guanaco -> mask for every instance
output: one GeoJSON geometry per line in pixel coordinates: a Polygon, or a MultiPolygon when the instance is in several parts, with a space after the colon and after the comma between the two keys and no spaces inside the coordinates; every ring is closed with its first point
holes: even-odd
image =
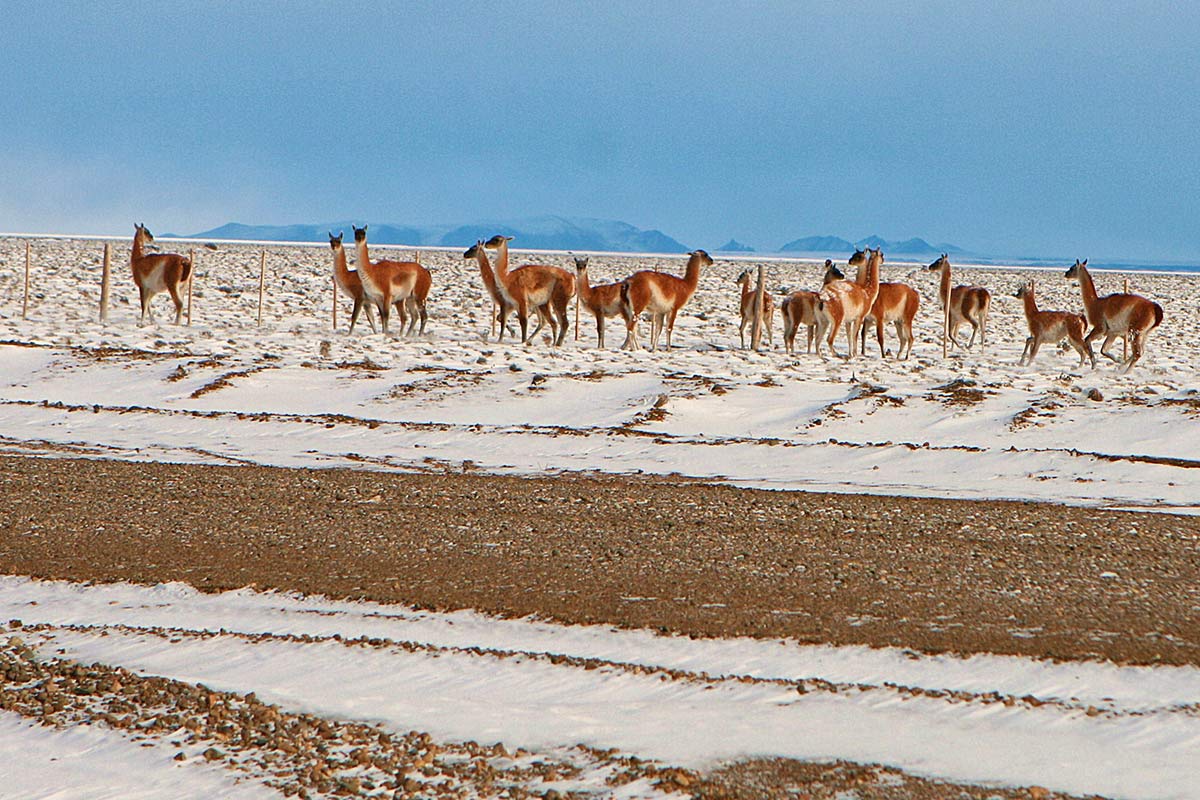
{"type": "Polygon", "coordinates": [[[1016,291],[1015,296],[1023,300],[1025,317],[1031,335],[1026,339],[1024,351],[1018,364],[1023,366],[1031,363],[1043,343],[1057,344],[1066,339],[1080,356],[1080,367],[1087,359],[1095,367],[1096,359],[1089,340],[1085,340],[1086,319],[1081,315],[1064,311],[1039,310],[1036,303],[1034,281],[1030,280],[1016,291]]]}
{"type": "Polygon", "coordinates": [[[1100,349],[1101,354],[1122,365],[1120,372],[1127,373],[1143,354],[1146,339],[1151,331],[1162,323],[1164,314],[1160,305],[1136,294],[1114,293],[1102,297],[1098,296],[1085,260],[1076,262],[1066,273],[1065,277],[1079,281],[1086,318],[1092,328],[1085,338],[1088,343],[1101,335],[1105,337],[1100,349]],[[1119,336],[1127,336],[1131,343],[1129,359],[1124,362],[1108,351],[1109,344],[1119,336]]]}
{"type": "MultiPolygon", "coordinates": [[[[818,310],[818,336],[823,336],[828,329],[828,344],[836,356],[834,341],[839,327],[843,325],[847,336],[848,358],[854,358],[858,353],[859,331],[878,294],[880,267],[884,259],[881,249],[868,249],[856,251],[848,263],[859,268],[856,280],[836,279],[826,284],[819,293],[818,310]]],[[[818,355],[821,348],[818,342],[818,355]]]]}
{"type": "Polygon", "coordinates": [[[651,315],[651,351],[656,350],[659,337],[665,324],[666,330],[666,346],[669,351],[672,345],[672,333],[678,312],[692,296],[698,284],[701,269],[713,264],[712,258],[703,250],[695,250],[690,253],[683,277],[647,270],[635,272],[627,279],[630,284],[630,295],[633,306],[634,318],[628,327],[625,346],[635,350],[640,348],[637,330],[638,319],[644,311],[649,311],[651,315]]]}
{"type": "Polygon", "coordinates": [[[910,354],[913,342],[913,323],[920,304],[920,294],[912,287],[904,283],[880,282],[876,299],[865,319],[861,332],[861,349],[865,353],[868,324],[873,321],[881,356],[884,355],[884,333],[885,323],[894,323],[899,343],[896,355],[899,360],[906,360],[910,354]]]}
{"type": "MultiPolygon", "coordinates": [[[[806,353],[812,353],[814,340],[817,344],[818,356],[820,349],[820,340],[816,335],[819,323],[818,314],[819,292],[798,290],[789,294],[779,306],[784,323],[784,339],[786,352],[794,352],[794,343],[796,332],[801,324],[805,325],[807,330],[806,353]]],[[[823,286],[833,281],[844,279],[844,275],[833,263],[831,259],[826,259],[823,286]]],[[[840,309],[837,323],[830,326],[835,332],[840,324],[840,309]]]]}
{"type": "Polygon", "coordinates": [[[366,296],[375,304],[380,316],[382,331],[387,336],[390,311],[394,306],[400,315],[402,329],[408,317],[406,310],[415,312],[405,335],[411,334],[420,316],[420,334],[424,333],[426,318],[426,302],[431,283],[431,274],[418,262],[403,262],[383,260],[374,263],[370,260],[367,239],[367,224],[360,228],[352,225],[356,244],[357,268],[366,296]]]}
{"type": "MultiPolygon", "coordinates": [[[[507,315],[516,309],[515,303],[510,302],[501,291],[487,255],[483,240],[479,240],[473,246],[463,253],[463,259],[473,259],[477,261],[485,288],[495,304],[499,326],[498,341],[503,341],[505,331],[512,333],[507,324],[507,315]]],[[[556,334],[556,324],[550,318],[545,305],[537,307],[538,323],[530,334],[531,339],[536,336],[546,322],[550,322],[552,331],[556,334]]]]}
{"type": "Polygon", "coordinates": [[[633,319],[633,311],[630,296],[630,285],[628,281],[597,285],[590,285],[588,271],[589,257],[574,256],[575,262],[579,302],[591,312],[596,321],[599,348],[604,349],[604,324],[607,317],[621,316],[628,328],[633,319]]]}
{"type": "Polygon", "coordinates": [[[330,230],[329,238],[334,260],[334,277],[337,284],[353,301],[353,307],[349,330],[352,334],[361,311],[365,310],[372,332],[376,332],[376,328],[370,302],[366,302],[366,298],[358,271],[348,269],[346,256],[343,245],[343,231],[335,237],[330,230]]]}
{"type": "Polygon", "coordinates": [[[972,336],[964,349],[971,349],[978,334],[982,350],[986,342],[986,322],[990,306],[991,296],[987,289],[976,286],[961,285],[951,288],[951,267],[947,254],[942,254],[937,260],[928,266],[928,271],[940,273],[939,295],[943,310],[949,307],[949,340],[954,346],[963,347],[957,339],[957,332],[964,321],[972,325],[972,336]]]}
{"type": "Polygon", "coordinates": [[[144,324],[148,315],[151,323],[155,322],[151,304],[153,297],[165,291],[169,293],[176,310],[175,325],[181,324],[183,312],[183,297],[192,278],[192,262],[186,257],[178,254],[160,253],[146,254],[146,245],[154,242],[154,237],[144,224],[136,223],[131,253],[131,267],[134,282],[140,293],[141,316],[138,325],[144,324]]]}
{"type": "Polygon", "coordinates": [[[497,234],[482,245],[486,248],[498,251],[494,268],[497,284],[507,303],[501,307],[501,328],[506,316],[505,306],[516,309],[523,344],[529,344],[534,336],[527,331],[529,310],[533,310],[540,315],[539,308],[549,305],[553,314],[551,318],[554,346],[560,346],[565,339],[569,325],[567,310],[570,299],[575,296],[575,276],[562,268],[545,265],[527,264],[510,271],[508,267],[509,257],[509,242],[513,237],[497,234]]]}
{"type": "MultiPolygon", "coordinates": [[[[752,324],[753,318],[756,292],[756,288],[751,288],[752,270],[747,269],[738,276],[736,283],[741,287],[740,298],[740,307],[741,321],[739,329],[739,334],[742,348],[746,348],[745,339],[745,330],[748,324],[752,324]]],[[[764,293],[763,299],[762,320],[768,342],[773,345],[773,337],[772,326],[775,302],[770,293],[764,293]]]]}

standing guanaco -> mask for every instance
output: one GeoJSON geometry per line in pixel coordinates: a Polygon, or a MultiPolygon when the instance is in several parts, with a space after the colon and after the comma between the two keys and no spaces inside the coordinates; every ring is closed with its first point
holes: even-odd
{"type": "Polygon", "coordinates": [[[394,305],[400,315],[402,327],[407,319],[406,308],[415,312],[406,334],[410,334],[420,316],[420,333],[424,333],[426,317],[426,301],[431,284],[431,275],[420,263],[383,260],[374,263],[370,260],[367,239],[367,224],[360,228],[352,225],[355,239],[358,263],[357,267],[366,295],[376,306],[379,311],[383,333],[387,336],[390,311],[394,305]]]}
{"type": "Polygon", "coordinates": [[[141,316],[138,324],[143,324],[148,316],[153,324],[154,318],[151,303],[153,297],[165,291],[169,293],[176,310],[175,325],[181,324],[183,311],[183,297],[192,278],[192,264],[188,258],[179,254],[161,253],[146,253],[146,246],[155,240],[145,224],[136,224],[131,253],[131,267],[134,282],[140,293],[141,316]]]}
{"type": "Polygon", "coordinates": [[[368,302],[357,270],[349,270],[343,244],[343,231],[335,237],[330,230],[329,238],[334,260],[334,277],[338,287],[352,299],[353,307],[349,330],[352,334],[360,311],[364,310],[373,333],[376,329],[373,314],[371,310],[372,304],[368,302]]]}
{"type": "Polygon", "coordinates": [[[987,289],[976,286],[961,285],[951,288],[951,267],[947,254],[942,254],[939,259],[928,266],[929,272],[938,272],[940,276],[939,296],[944,310],[948,307],[949,315],[949,327],[947,334],[951,343],[956,346],[962,347],[956,335],[964,320],[972,326],[972,335],[965,348],[970,350],[978,333],[981,348],[986,344],[986,321],[990,306],[991,296],[987,289]]]}
{"type": "MultiPolygon", "coordinates": [[[[561,268],[544,265],[525,265],[510,271],[508,267],[509,257],[509,242],[513,237],[496,235],[483,244],[484,248],[498,250],[494,269],[498,287],[506,300],[506,305],[516,310],[524,344],[529,344],[533,336],[527,332],[529,311],[548,305],[552,308],[552,321],[557,323],[557,329],[553,338],[554,345],[559,347],[565,339],[569,325],[567,310],[570,299],[575,295],[575,276],[561,268]]],[[[501,316],[506,314],[502,305],[501,316]]]]}
{"type": "Polygon", "coordinates": [[[593,315],[596,321],[599,348],[604,349],[604,325],[606,317],[621,316],[628,329],[633,320],[633,311],[630,296],[630,285],[628,281],[597,285],[590,285],[588,273],[588,257],[574,256],[579,300],[593,315]]]}
{"type": "Polygon", "coordinates": [[[651,315],[651,351],[655,350],[664,325],[667,331],[666,340],[666,349],[671,350],[673,329],[678,312],[687,302],[695,291],[698,284],[701,268],[713,265],[713,260],[705,250],[695,250],[690,253],[683,277],[646,270],[636,272],[627,279],[630,284],[630,295],[633,306],[634,318],[628,328],[625,346],[635,350],[640,348],[637,332],[637,320],[643,312],[649,311],[651,315]]]}
{"type": "MultiPolygon", "coordinates": [[[[754,303],[757,292],[751,285],[752,270],[747,269],[738,276],[736,282],[740,287],[740,309],[741,321],[739,329],[739,334],[742,348],[746,348],[745,339],[745,330],[748,324],[753,323],[754,303]]],[[[764,293],[762,315],[762,323],[769,343],[773,345],[773,333],[772,328],[775,303],[770,294],[764,293]]]]}

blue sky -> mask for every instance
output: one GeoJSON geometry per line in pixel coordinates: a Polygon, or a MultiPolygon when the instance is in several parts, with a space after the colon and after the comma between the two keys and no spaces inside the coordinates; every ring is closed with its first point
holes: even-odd
{"type": "Polygon", "coordinates": [[[379,223],[454,223],[550,214],[612,218],[663,231],[692,246],[714,246],[732,237],[766,250],[804,234],[922,236],[993,254],[1200,260],[1200,72],[1196,50],[1200,11],[1164,3],[853,3],[311,3],[30,3],[7,1],[0,73],[6,76],[5,113],[0,116],[0,231],[125,233],[136,219],[162,231],[195,232],[230,221],[280,224],[354,218],[379,223]]]}

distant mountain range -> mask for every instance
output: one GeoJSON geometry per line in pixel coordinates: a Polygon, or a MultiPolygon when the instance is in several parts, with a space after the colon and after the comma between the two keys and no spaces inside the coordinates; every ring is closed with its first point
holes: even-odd
{"type": "MultiPolygon", "coordinates": [[[[514,237],[514,246],[522,249],[615,252],[682,253],[692,249],[657,229],[644,230],[621,221],[548,215],[509,221],[497,221],[455,225],[416,226],[376,223],[368,226],[371,243],[433,247],[466,247],[498,233],[514,237]]],[[[780,246],[777,253],[847,254],[863,247],[880,247],[889,255],[931,255],[942,253],[962,254],[964,250],[951,244],[931,244],[919,237],[894,242],[874,235],[853,242],[840,237],[824,235],[796,239],[780,246]]],[[[187,238],[210,239],[312,242],[327,242],[328,231],[350,233],[351,222],[341,221],[321,224],[255,225],[231,223],[192,235],[187,238]]],[[[755,248],[732,238],[713,252],[754,254],[755,248]]]]}
{"type": "MultiPolygon", "coordinates": [[[[455,226],[451,225],[419,227],[388,224],[370,224],[368,228],[370,243],[449,247],[468,247],[477,241],[498,234],[514,237],[514,246],[524,249],[573,250],[617,252],[676,253],[688,252],[689,248],[658,230],[644,230],[620,221],[552,216],[544,216],[505,222],[488,222],[455,226]]],[[[278,226],[231,223],[196,234],[188,238],[273,241],[328,242],[328,232],[351,231],[351,222],[336,222],[317,225],[303,224],[278,226]]]]}
{"type": "Polygon", "coordinates": [[[889,241],[875,235],[853,242],[834,236],[810,236],[788,242],[780,247],[780,252],[839,253],[856,250],[865,247],[882,248],[887,254],[928,255],[944,253],[963,253],[962,249],[954,245],[945,243],[933,245],[920,238],[912,238],[901,241],[889,241]]]}

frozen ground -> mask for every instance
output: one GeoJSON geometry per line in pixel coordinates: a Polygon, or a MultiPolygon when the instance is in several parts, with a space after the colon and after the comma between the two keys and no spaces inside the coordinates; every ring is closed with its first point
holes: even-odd
{"type": "MultiPolygon", "coordinates": [[[[387,339],[364,328],[349,336],[343,303],[338,333],[331,330],[331,261],[327,247],[269,247],[264,324],[256,326],[259,246],[222,244],[216,252],[199,247],[194,322],[190,328],[160,323],[139,329],[124,243],[114,249],[114,308],[107,324],[98,323],[100,242],[40,239],[34,243],[33,297],[28,319],[20,319],[23,242],[0,239],[0,339],[0,428],[7,450],[87,453],[122,458],[390,469],[471,469],[522,474],[568,470],[687,475],[751,486],[953,497],[1037,499],[1063,503],[1196,512],[1200,395],[1195,382],[1200,314],[1194,301],[1198,277],[1178,274],[1097,274],[1101,291],[1120,290],[1122,278],[1165,307],[1166,322],[1152,334],[1146,358],[1126,377],[1104,358],[1096,370],[1077,368],[1075,355],[1045,347],[1033,366],[1017,366],[1026,331],[1015,287],[1034,274],[1042,308],[1081,309],[1078,293],[1057,271],[961,270],[955,278],[991,287],[993,300],[988,346],[942,360],[933,276],[914,265],[885,264],[883,277],[915,284],[923,298],[913,358],[903,363],[873,355],[850,362],[772,351],[757,354],[737,349],[736,275],[748,262],[719,262],[703,274],[696,295],[680,316],[672,353],[627,352],[594,348],[594,325],[584,316],[581,340],[559,349],[489,341],[487,304],[476,266],[449,252],[426,252],[421,256],[434,275],[430,326],[424,339],[387,339]]],[[[681,272],[682,261],[666,257],[594,257],[592,280],[613,280],[641,267],[681,272]]],[[[767,283],[774,292],[816,285],[821,268],[801,262],[769,262],[767,283]]],[[[412,252],[380,247],[375,256],[410,257],[412,252]]],[[[570,267],[566,255],[545,255],[538,259],[570,267]]],[[[160,320],[168,316],[165,296],[158,298],[160,320]]]]}
{"type": "MultiPolygon", "coordinates": [[[[735,276],[747,263],[719,262],[702,276],[696,296],[680,316],[672,353],[598,351],[586,317],[581,341],[558,348],[498,344],[488,337],[488,307],[475,265],[445,251],[422,254],[435,276],[429,330],[423,339],[389,339],[363,331],[332,331],[329,249],[270,246],[263,325],[256,325],[259,246],[198,247],[194,325],[138,325],[124,243],[114,251],[114,308],[106,325],[97,321],[101,244],[82,240],[37,240],[28,319],[20,318],[24,242],[0,239],[0,446],[9,453],[386,470],[459,470],[527,474],[564,471],[677,474],[750,486],[942,497],[1007,498],[1195,513],[1200,495],[1197,276],[1131,274],[1132,288],[1162,303],[1167,319],[1132,375],[1119,376],[1110,362],[1080,370],[1073,355],[1046,348],[1033,366],[1016,366],[1026,334],[1020,304],[1010,294],[1031,273],[997,268],[963,270],[957,279],[989,286],[994,297],[987,349],[941,357],[933,277],[913,265],[885,265],[884,278],[911,281],[924,297],[912,360],[827,358],[738,350],[735,276]]],[[[90,586],[2,577],[0,620],[21,619],[20,637],[42,658],[57,656],[263,698],[291,713],[372,724],[387,732],[426,731],[442,742],[499,742],[555,764],[574,759],[575,783],[525,777],[541,793],[551,786],[609,797],[654,797],[664,784],[641,775],[614,784],[609,747],[655,763],[699,770],[746,757],[771,756],[893,765],[915,775],[993,786],[1029,786],[1123,798],[1200,798],[1200,677],[1195,668],[1133,667],[981,655],[965,659],[888,650],[802,646],[788,641],[679,639],[645,632],[576,627],[251,592],[204,595],[184,586],[90,586]]],[[[96,724],[52,730],[0,711],[0,765],[27,756],[3,777],[18,797],[261,796],[264,787],[202,762],[196,745],[177,764],[170,744],[96,724]]],[[[593,281],[611,280],[639,268],[683,269],[672,257],[596,257],[591,266],[593,281]]],[[[822,270],[815,263],[767,263],[771,291],[815,286],[822,270]]],[[[1080,309],[1077,293],[1055,270],[1036,274],[1042,308],[1080,309]]],[[[1119,289],[1123,275],[1097,274],[1102,292],[1119,289]]],[[[377,257],[410,253],[376,247],[377,257]]],[[[562,254],[539,259],[571,266],[562,254]]]]}

